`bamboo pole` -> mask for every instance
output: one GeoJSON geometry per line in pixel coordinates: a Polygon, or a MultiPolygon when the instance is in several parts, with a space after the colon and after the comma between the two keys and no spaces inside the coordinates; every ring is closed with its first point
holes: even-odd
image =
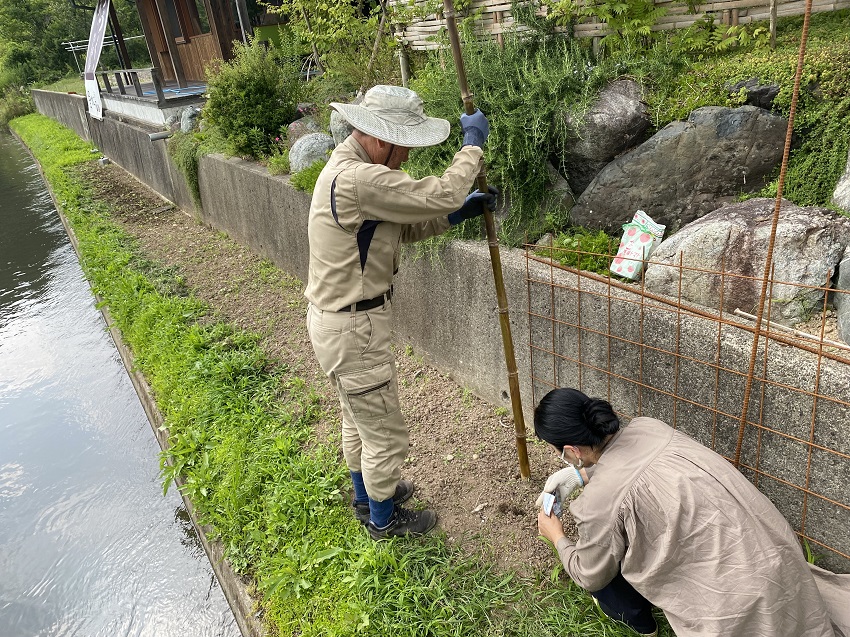
{"type": "MultiPolygon", "coordinates": [[[[508,375],[510,395],[515,426],[515,434],[521,479],[529,480],[530,472],[526,441],[526,434],[510,322],[498,243],[493,214],[485,205],[484,218],[498,303],[499,317],[508,375]]],[[[451,49],[457,71],[459,86],[465,111],[469,115],[475,112],[473,97],[468,86],[456,22],[453,0],[444,0],[444,15],[451,45],[451,49]]],[[[477,178],[477,187],[480,192],[488,192],[486,171],[483,167],[477,178]]]]}

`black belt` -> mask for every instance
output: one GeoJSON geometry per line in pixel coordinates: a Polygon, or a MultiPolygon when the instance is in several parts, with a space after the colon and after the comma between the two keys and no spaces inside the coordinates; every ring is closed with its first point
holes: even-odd
{"type": "Polygon", "coordinates": [[[387,292],[372,299],[358,301],[357,303],[339,309],[338,312],[342,312],[363,311],[373,309],[381,306],[392,299],[393,291],[392,286],[387,292]]]}

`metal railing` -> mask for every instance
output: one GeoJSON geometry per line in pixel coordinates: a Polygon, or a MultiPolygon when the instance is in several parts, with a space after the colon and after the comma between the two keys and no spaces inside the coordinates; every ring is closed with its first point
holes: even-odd
{"type": "Polygon", "coordinates": [[[128,87],[132,86],[133,92],[139,97],[144,97],[144,91],[138,74],[142,73],[150,75],[152,85],[157,97],[157,104],[161,106],[165,104],[165,98],[162,79],[159,69],[153,67],[149,68],[127,69],[117,69],[95,72],[95,78],[99,78],[98,85],[106,92],[111,94],[116,92],[126,96],[128,87]],[[110,76],[114,78],[115,91],[110,80],[110,76]]]}

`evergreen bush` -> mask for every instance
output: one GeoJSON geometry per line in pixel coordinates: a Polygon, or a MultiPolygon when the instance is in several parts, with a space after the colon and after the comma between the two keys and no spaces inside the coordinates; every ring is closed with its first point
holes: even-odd
{"type": "MultiPolygon", "coordinates": [[[[522,242],[522,233],[540,234],[546,229],[539,210],[548,185],[547,163],[556,147],[565,143],[568,132],[563,114],[568,110],[579,114],[585,110],[607,78],[609,69],[593,65],[589,50],[575,41],[538,32],[508,35],[503,49],[492,41],[477,41],[467,36],[463,46],[469,85],[474,92],[475,105],[485,113],[490,123],[490,134],[485,151],[489,181],[502,189],[510,203],[510,213],[501,223],[501,239],[510,243],[522,242]]],[[[445,118],[453,124],[452,134],[445,144],[412,152],[406,168],[415,178],[443,171],[448,165],[461,143],[459,120],[462,107],[454,65],[442,63],[435,55],[410,85],[422,98],[430,115],[445,118]]],[[[452,236],[475,239],[480,233],[480,223],[463,223],[451,232],[452,236]]]]}
{"type": "Polygon", "coordinates": [[[204,117],[211,123],[217,126],[231,147],[234,154],[259,158],[268,153],[278,132],[295,118],[301,87],[297,57],[292,47],[284,46],[267,49],[256,40],[251,40],[248,45],[236,46],[234,60],[207,69],[208,99],[204,109],[204,117]]]}

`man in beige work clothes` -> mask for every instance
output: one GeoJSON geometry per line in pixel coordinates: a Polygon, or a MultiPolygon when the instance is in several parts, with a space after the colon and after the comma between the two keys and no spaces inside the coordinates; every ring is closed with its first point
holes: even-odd
{"type": "Polygon", "coordinates": [[[408,449],[408,431],[399,406],[395,363],[391,348],[392,282],[400,260],[400,245],[440,234],[455,224],[483,213],[483,205],[493,206],[495,194],[468,193],[478,172],[489,127],[483,113],[460,116],[465,140],[444,175],[415,180],[399,169],[412,147],[432,146],[444,142],[450,133],[449,121],[425,116],[421,99],[411,90],[392,86],[375,86],[366,93],[361,104],[331,104],[356,130],[334,151],[316,183],[308,221],[310,260],[306,296],[308,303],[307,328],[318,360],[339,394],[342,411],[343,453],[353,481],[355,514],[375,539],[404,534],[421,535],[434,528],[438,516],[432,511],[411,511],[398,506],[413,495],[414,484],[399,477],[408,449]]]}

